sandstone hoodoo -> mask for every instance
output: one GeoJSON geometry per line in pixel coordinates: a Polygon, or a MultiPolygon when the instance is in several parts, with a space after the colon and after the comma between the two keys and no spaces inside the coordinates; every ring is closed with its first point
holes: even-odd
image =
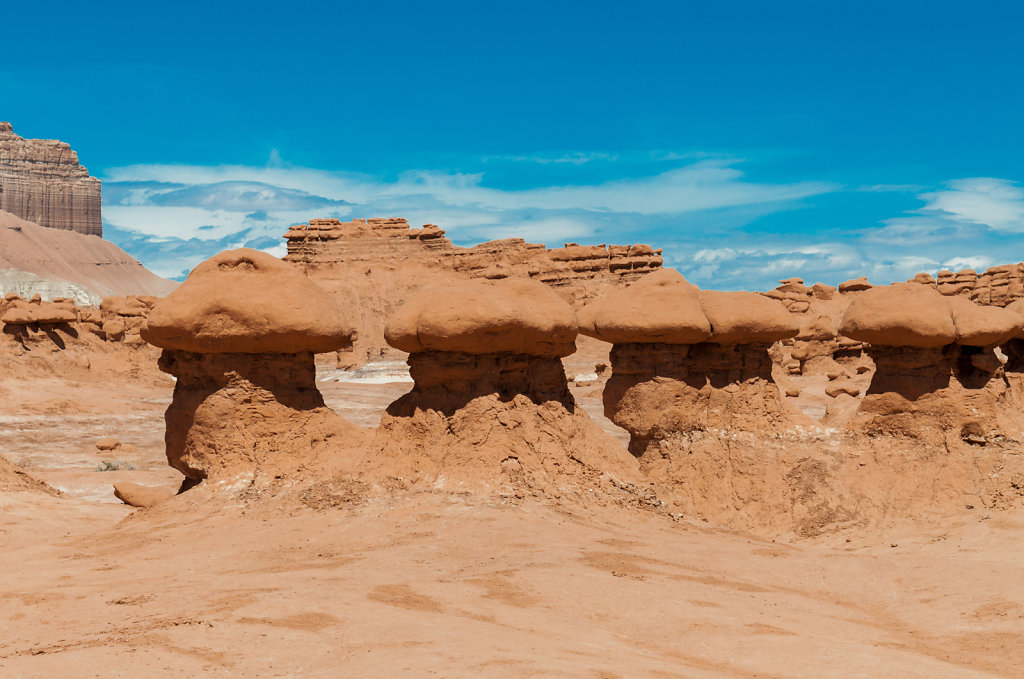
{"type": "Polygon", "coordinates": [[[240,477],[263,483],[275,477],[292,479],[298,470],[331,465],[363,431],[326,407],[315,383],[314,353],[335,351],[351,344],[353,331],[331,297],[294,268],[269,255],[248,248],[220,253],[197,266],[179,289],[156,304],[141,334],[144,340],[163,349],[159,367],[177,379],[172,403],[166,413],[166,450],[169,463],[187,477],[186,486],[206,479],[223,480],[240,477]]]}
{"type": "Polygon", "coordinates": [[[606,415],[631,433],[630,450],[639,457],[663,458],[661,445],[684,445],[683,440],[716,430],[766,432],[790,427],[790,415],[773,380],[768,347],[774,342],[797,335],[798,324],[779,302],[753,293],[698,291],[676,271],[666,269],[649,275],[625,289],[610,292],[581,311],[581,333],[612,343],[612,375],[604,393],[606,415]]]}
{"type": "Polygon", "coordinates": [[[791,446],[794,429],[810,421],[788,408],[772,376],[771,343],[796,336],[799,324],[780,302],[754,293],[699,291],[673,270],[663,270],[596,300],[581,311],[581,332],[612,343],[612,372],[604,391],[605,414],[631,434],[630,448],[649,477],[674,489],[683,502],[684,512],[743,528],[785,532],[807,515],[806,498],[795,496],[789,476],[800,475],[799,461],[804,455],[791,446]]]}
{"type": "Polygon", "coordinates": [[[873,432],[930,439],[940,443],[952,434],[959,434],[962,428],[987,431],[992,437],[1015,433],[1019,426],[1012,424],[1003,367],[993,349],[1019,334],[1022,317],[1006,309],[979,306],[962,296],[944,297],[933,285],[911,282],[873,288],[859,296],[847,309],[839,331],[845,336],[868,343],[867,352],[876,366],[869,389],[858,410],[855,426],[873,432]]]}
{"type": "Polygon", "coordinates": [[[868,389],[855,414],[845,425],[853,457],[845,460],[838,474],[838,483],[855,497],[861,513],[875,513],[882,507],[890,516],[943,515],[976,506],[999,507],[1017,494],[1013,487],[1024,468],[1014,448],[1024,432],[1024,420],[1012,396],[1003,365],[993,348],[1020,333],[1022,318],[1008,310],[977,305],[962,296],[943,296],[932,283],[910,282],[872,288],[851,301],[839,330],[843,335],[867,342],[866,352],[874,361],[875,371],[868,389]],[[864,481],[880,474],[890,478],[915,480],[898,491],[864,481]]]}
{"type": "Polygon", "coordinates": [[[476,489],[511,497],[537,496],[656,503],[639,472],[637,463],[620,444],[598,427],[573,400],[560,358],[573,353],[578,329],[577,315],[565,301],[542,283],[522,278],[494,281],[473,281],[426,290],[406,303],[387,321],[386,338],[393,347],[410,353],[408,361],[415,384],[412,391],[390,405],[382,421],[367,469],[372,481],[399,479],[417,488],[476,489]]]}

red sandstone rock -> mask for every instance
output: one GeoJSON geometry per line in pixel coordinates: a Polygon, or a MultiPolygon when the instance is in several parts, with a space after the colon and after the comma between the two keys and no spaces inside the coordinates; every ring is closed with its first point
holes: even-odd
{"type": "Polygon", "coordinates": [[[1024,327],[1024,317],[1011,310],[995,307],[986,307],[975,304],[963,296],[949,297],[953,319],[956,329],[956,340],[958,344],[971,346],[986,347],[999,345],[1014,337],[1018,336],[1024,327]]]}
{"type": "Polygon", "coordinates": [[[122,481],[114,484],[114,495],[125,504],[137,508],[146,508],[155,506],[172,498],[176,493],[172,490],[167,488],[153,487],[126,481],[122,481]]]}
{"type": "Polygon", "coordinates": [[[161,348],[200,353],[273,353],[330,352],[350,345],[353,331],[332,298],[293,267],[265,253],[249,249],[222,252],[195,267],[184,284],[154,307],[142,332],[143,339],[161,348]]]}
{"type": "Polygon", "coordinates": [[[115,450],[121,447],[121,442],[114,438],[104,438],[99,440],[94,444],[99,451],[110,451],[115,450]]]}
{"type": "Polygon", "coordinates": [[[468,249],[454,246],[435,225],[413,230],[405,220],[388,218],[341,222],[335,219],[310,220],[310,224],[293,226],[286,235],[289,253],[284,259],[301,269],[335,298],[357,330],[353,356],[338,357],[350,365],[379,354],[385,346],[384,323],[397,308],[425,288],[472,279],[528,278],[547,284],[576,309],[605,290],[626,285],[661,267],[661,251],[645,246],[570,246],[552,249],[516,238],[486,242],[468,249]]]}
{"type": "Polygon", "coordinates": [[[303,467],[328,467],[351,446],[363,441],[361,430],[326,407],[315,383],[314,351],[331,351],[349,344],[352,331],[332,298],[290,265],[259,251],[244,249],[223,252],[201,263],[172,295],[157,302],[142,333],[145,340],[164,349],[158,367],[176,378],[174,397],[166,415],[167,461],[191,480],[249,478],[251,483],[272,483],[273,478],[295,477],[303,467]]]}
{"type": "Polygon", "coordinates": [[[846,337],[876,345],[916,347],[939,347],[956,341],[956,332],[948,300],[932,287],[915,283],[903,283],[866,290],[853,301],[847,309],[839,330],[846,337]]]}
{"type": "Polygon", "coordinates": [[[658,504],[639,471],[637,463],[621,445],[604,432],[574,403],[560,358],[572,351],[576,333],[576,318],[570,307],[541,282],[510,279],[493,283],[470,282],[443,292],[427,291],[410,301],[389,321],[387,337],[398,348],[410,351],[408,361],[415,384],[412,391],[390,405],[382,420],[370,456],[363,466],[363,478],[371,484],[396,484],[436,490],[476,489],[513,499],[532,495],[557,500],[565,496],[575,502],[658,504]]]}
{"type": "Polygon", "coordinates": [[[514,353],[554,357],[566,356],[574,352],[578,326],[576,315],[568,304],[543,283],[525,279],[506,279],[498,281],[470,281],[456,285],[428,289],[406,303],[389,319],[384,336],[390,345],[407,352],[441,351],[477,354],[494,353],[514,353]]]}
{"type": "Polygon", "coordinates": [[[711,325],[712,332],[708,342],[719,344],[736,344],[769,343],[797,336],[799,329],[798,324],[782,304],[766,297],[750,292],[728,292],[703,290],[699,292],[700,304],[711,325]]]}
{"type": "Polygon", "coordinates": [[[856,292],[861,291],[868,290],[875,287],[867,281],[866,277],[860,277],[846,281],[839,284],[838,289],[840,293],[856,292]]]}
{"type": "Polygon", "coordinates": [[[626,288],[610,291],[580,311],[580,333],[614,344],[637,342],[650,343],[695,344],[711,337],[711,326],[702,308],[697,289],[675,270],[663,269],[644,277],[626,288]]]}

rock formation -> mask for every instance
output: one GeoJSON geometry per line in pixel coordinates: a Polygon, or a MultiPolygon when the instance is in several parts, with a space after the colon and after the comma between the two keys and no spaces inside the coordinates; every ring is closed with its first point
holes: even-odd
{"type": "Polygon", "coordinates": [[[102,297],[110,295],[166,295],[178,285],[174,282],[158,277],[114,244],[102,239],[70,231],[45,228],[0,210],[0,281],[8,281],[1,292],[15,292],[26,297],[38,292],[45,297],[72,297],[79,304],[97,304],[102,297]]]}
{"type": "Polygon", "coordinates": [[[1017,300],[1024,298],[1024,263],[994,266],[980,274],[970,268],[956,273],[945,270],[938,273],[936,283],[939,292],[948,296],[965,296],[979,304],[1004,307],[1017,300]]]}
{"type": "Polygon", "coordinates": [[[686,513],[749,529],[788,530],[801,510],[801,501],[792,494],[788,474],[799,466],[791,441],[809,421],[787,407],[773,378],[769,348],[772,343],[796,335],[799,327],[781,303],[752,293],[699,291],[673,270],[663,270],[597,299],[581,311],[581,332],[612,343],[612,372],[604,391],[605,414],[631,434],[630,448],[650,478],[673,488],[679,495],[686,513]]]}
{"type": "Polygon", "coordinates": [[[397,482],[416,488],[477,489],[511,498],[532,495],[554,498],[569,496],[581,500],[657,503],[644,481],[635,460],[576,405],[570,393],[560,358],[573,352],[578,320],[571,307],[548,287],[538,281],[510,278],[496,281],[472,281],[426,290],[406,303],[389,319],[386,335],[391,346],[410,353],[408,360],[415,387],[391,405],[382,421],[366,467],[368,478],[378,485],[397,482]]]}
{"type": "Polygon", "coordinates": [[[88,170],[79,163],[77,155],[67,143],[55,140],[24,139],[14,133],[10,122],[0,122],[0,208],[21,218],[47,227],[70,230],[89,235],[102,236],[100,181],[89,175],[88,170]]]}
{"type": "Polygon", "coordinates": [[[337,350],[351,343],[352,330],[331,298],[294,268],[269,255],[254,250],[244,249],[222,252],[195,267],[182,287],[156,304],[141,335],[148,342],[163,349],[159,368],[177,378],[172,403],[166,413],[166,450],[169,463],[186,476],[186,486],[205,480],[223,481],[240,478],[258,484],[273,482],[274,478],[296,478],[299,469],[322,468],[362,436],[360,429],[326,407],[315,383],[314,353],[337,350]]]}
{"type": "Polygon", "coordinates": [[[43,300],[38,293],[28,301],[13,293],[8,293],[0,302],[0,323],[9,342],[7,348],[18,353],[40,349],[57,350],[76,345],[88,345],[92,339],[107,343],[140,347],[144,343],[140,336],[140,330],[157,298],[149,296],[108,297],[103,299],[99,307],[79,306],[69,298],[57,298],[51,302],[43,300]]]}
{"type": "Polygon", "coordinates": [[[627,283],[661,267],[661,252],[644,245],[620,246],[581,246],[573,243],[553,250],[518,239],[492,241],[469,248],[456,247],[437,226],[429,225],[413,230],[405,219],[369,219],[344,222],[334,219],[313,219],[307,224],[295,225],[287,232],[288,252],[285,260],[296,265],[336,297],[357,327],[356,355],[347,359],[353,363],[362,362],[384,348],[384,320],[404,301],[425,287],[477,278],[492,280],[507,278],[528,278],[543,282],[554,288],[566,301],[577,307],[605,288],[627,283]]]}
{"type": "Polygon", "coordinates": [[[1022,319],[1017,313],[993,307],[981,307],[964,298],[947,299],[929,284],[905,283],[871,289],[849,305],[839,330],[842,335],[868,343],[866,351],[875,364],[875,372],[852,427],[872,434],[916,438],[946,447],[952,444],[950,437],[965,437],[984,430],[990,438],[1019,434],[1020,424],[1013,424],[1002,366],[992,349],[1020,333],[1022,319]]]}
{"type": "Polygon", "coordinates": [[[610,292],[581,311],[581,333],[612,343],[612,373],[604,393],[606,415],[631,433],[630,450],[639,457],[662,458],[669,456],[660,448],[680,444],[680,438],[699,438],[717,431],[763,433],[793,426],[772,375],[772,363],[767,350],[773,342],[796,335],[798,327],[782,305],[753,293],[698,291],[677,272],[668,269],[652,274],[626,288],[610,292]]]}
{"type": "Polygon", "coordinates": [[[839,333],[868,343],[866,351],[876,365],[869,389],[845,428],[851,433],[846,460],[823,485],[843,486],[853,513],[885,512],[894,516],[939,515],[961,510],[966,506],[996,506],[1014,491],[1009,487],[1012,478],[1024,469],[1016,453],[1016,443],[1024,439],[1024,418],[1013,398],[1002,363],[992,349],[1020,333],[1024,319],[1009,310],[978,306],[965,298],[947,299],[928,281],[872,288],[849,305],[839,333]],[[878,475],[895,479],[914,479],[912,483],[877,484],[878,475]]]}

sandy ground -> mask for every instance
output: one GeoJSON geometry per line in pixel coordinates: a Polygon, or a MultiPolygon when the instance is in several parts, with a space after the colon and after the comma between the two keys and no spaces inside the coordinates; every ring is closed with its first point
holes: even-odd
{"type": "MultiPolygon", "coordinates": [[[[183,496],[155,510],[133,510],[116,503],[109,489],[116,478],[172,487],[181,478],[163,461],[163,413],[173,387],[69,384],[55,378],[43,385],[4,384],[6,394],[0,415],[0,451],[14,463],[64,491],[60,498],[28,492],[0,493],[0,677],[585,677],[788,678],[865,677],[1021,677],[1024,664],[1024,512],[978,515],[959,523],[882,533],[837,535],[812,543],[779,544],[638,510],[609,508],[591,512],[534,504],[492,504],[470,496],[428,494],[315,510],[299,505],[222,506],[183,496]],[[92,444],[104,435],[118,437],[128,449],[100,454],[92,444]],[[96,471],[103,460],[132,464],[135,470],[96,471]]],[[[409,388],[409,383],[327,382],[320,384],[328,404],[357,423],[372,427],[386,404],[409,388]]],[[[600,414],[600,390],[584,383],[574,389],[588,413],[600,414]]]]}

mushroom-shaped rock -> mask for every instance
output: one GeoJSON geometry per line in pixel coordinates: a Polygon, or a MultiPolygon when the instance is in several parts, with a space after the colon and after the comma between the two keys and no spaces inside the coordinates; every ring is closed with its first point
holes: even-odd
{"type": "Polygon", "coordinates": [[[856,297],[846,311],[839,333],[869,343],[866,352],[875,363],[875,371],[865,396],[848,425],[851,429],[865,432],[874,439],[872,446],[883,440],[912,440],[950,449],[957,446],[959,439],[949,440],[950,432],[959,432],[965,425],[980,426],[996,437],[1018,432],[1022,424],[1009,402],[1000,364],[990,347],[1008,340],[1020,331],[1019,319],[1009,310],[980,307],[962,296],[943,296],[934,286],[917,283],[904,283],[869,290],[856,297]]]}
{"type": "Polygon", "coordinates": [[[693,344],[704,341],[711,336],[711,327],[701,305],[697,288],[688,283],[680,273],[671,269],[662,269],[646,275],[628,287],[614,290],[599,298],[580,311],[580,333],[614,344],[638,343],[693,344]]]}
{"type": "Polygon", "coordinates": [[[471,354],[512,353],[560,358],[574,352],[578,325],[576,314],[550,287],[534,280],[511,278],[498,281],[472,281],[434,289],[429,296],[424,295],[409,301],[390,318],[385,329],[385,339],[393,347],[411,353],[428,351],[459,352],[471,354]]]}
{"type": "MultiPolygon", "coordinates": [[[[778,474],[777,484],[768,481],[757,489],[747,488],[745,479],[775,474],[761,453],[769,440],[776,440],[804,417],[789,409],[772,375],[773,363],[768,351],[775,341],[796,336],[799,330],[796,316],[787,311],[780,297],[743,292],[697,291],[674,272],[664,270],[596,300],[581,312],[588,333],[613,342],[611,353],[612,373],[603,391],[605,415],[630,433],[630,450],[651,478],[677,491],[692,514],[711,519],[751,527],[734,509],[741,505],[751,512],[775,513],[774,499],[783,498],[785,482],[778,474]],[[629,323],[616,323],[616,309],[629,310],[629,323]],[[660,299],[649,294],[651,289],[667,291],[660,299]],[[735,492],[743,486],[742,499],[735,492]]],[[[786,280],[782,292],[808,298],[808,291],[799,280],[786,280]]]]}
{"type": "Polygon", "coordinates": [[[387,324],[386,337],[391,346],[410,352],[408,360],[415,387],[389,407],[379,427],[371,458],[363,465],[365,478],[372,485],[403,479],[413,487],[470,489],[512,497],[532,495],[579,500],[648,502],[651,494],[634,458],[575,405],[560,358],[572,352],[577,332],[577,317],[568,304],[544,284],[532,280],[500,279],[424,290],[396,311],[387,324]]]}
{"type": "Polygon", "coordinates": [[[143,333],[144,340],[164,349],[158,365],[176,378],[173,400],[166,414],[166,450],[169,463],[192,481],[245,477],[264,480],[296,473],[300,468],[337,466],[346,449],[360,444],[365,437],[362,431],[327,408],[315,384],[314,352],[333,351],[351,343],[351,331],[336,303],[298,270],[265,253],[246,249],[223,252],[197,266],[179,288],[155,304],[143,333]]]}
{"type": "Polygon", "coordinates": [[[710,323],[712,332],[707,341],[716,344],[769,344],[781,340],[795,337],[799,331],[798,323],[782,304],[776,300],[754,293],[742,291],[730,292],[703,290],[698,295],[702,309],[710,323]]]}
{"type": "Polygon", "coordinates": [[[220,253],[196,266],[189,275],[185,283],[155,305],[142,332],[143,339],[161,348],[199,353],[324,353],[350,346],[353,332],[331,296],[292,266],[268,254],[250,249],[239,249],[220,253]]]}

